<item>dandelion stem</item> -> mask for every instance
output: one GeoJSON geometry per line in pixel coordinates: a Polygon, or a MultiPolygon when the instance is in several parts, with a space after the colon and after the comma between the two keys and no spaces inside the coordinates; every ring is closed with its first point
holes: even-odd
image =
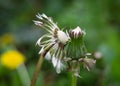
{"type": "Polygon", "coordinates": [[[31,86],[35,86],[37,78],[38,75],[42,65],[44,59],[45,58],[41,55],[37,64],[36,67],[33,77],[31,81],[31,86]]]}
{"type": "Polygon", "coordinates": [[[72,76],[72,82],[71,86],[76,86],[77,82],[77,78],[73,73],[72,76]]]}
{"type": "Polygon", "coordinates": [[[34,74],[31,81],[31,85],[29,86],[35,86],[38,75],[41,69],[44,58],[46,54],[50,49],[53,45],[52,43],[52,45],[48,46],[40,56],[39,60],[36,66],[36,70],[35,68],[34,74]]]}

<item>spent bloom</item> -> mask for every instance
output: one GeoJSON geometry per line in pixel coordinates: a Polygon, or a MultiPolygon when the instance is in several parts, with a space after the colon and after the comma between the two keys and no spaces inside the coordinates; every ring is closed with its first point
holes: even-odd
{"type": "Polygon", "coordinates": [[[34,23],[42,28],[44,28],[47,32],[48,33],[39,38],[36,44],[40,46],[41,48],[40,52],[38,53],[41,54],[49,47],[50,47],[49,51],[47,52],[45,56],[46,58],[47,59],[48,59],[52,60],[53,65],[56,69],[57,73],[60,73],[61,71],[64,67],[63,63],[62,62],[63,57],[64,59],[64,55],[65,51],[64,53],[64,48],[66,44],[70,39],[69,35],[61,30],[59,28],[56,23],[54,23],[52,19],[49,17],[48,17],[44,14],[41,15],[39,14],[35,16],[40,20],[38,21],[34,21],[34,23]]]}
{"type": "Polygon", "coordinates": [[[15,50],[11,50],[4,52],[0,57],[1,64],[5,66],[10,69],[15,69],[21,65],[23,62],[24,64],[25,58],[25,56],[19,52],[15,50]]]}
{"type": "Polygon", "coordinates": [[[86,68],[89,72],[91,67],[92,68],[93,68],[95,63],[96,63],[96,60],[91,59],[87,57],[85,57],[84,59],[83,57],[83,62],[84,66],[83,64],[84,68],[86,68]]]}

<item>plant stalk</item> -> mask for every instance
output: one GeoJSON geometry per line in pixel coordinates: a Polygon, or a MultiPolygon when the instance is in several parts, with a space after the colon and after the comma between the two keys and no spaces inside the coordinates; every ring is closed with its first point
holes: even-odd
{"type": "Polygon", "coordinates": [[[76,86],[77,82],[77,78],[72,72],[72,82],[71,86],[76,86]]]}
{"type": "Polygon", "coordinates": [[[54,44],[53,44],[49,46],[43,51],[45,52],[41,53],[39,60],[36,66],[36,68],[33,75],[31,82],[31,85],[29,86],[35,86],[36,85],[36,81],[42,66],[43,61],[46,54],[54,44]]]}

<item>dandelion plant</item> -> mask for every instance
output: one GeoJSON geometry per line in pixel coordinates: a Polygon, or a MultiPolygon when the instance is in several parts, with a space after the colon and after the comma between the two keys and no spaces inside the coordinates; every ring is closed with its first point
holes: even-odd
{"type": "Polygon", "coordinates": [[[84,42],[84,37],[86,34],[87,33],[78,26],[74,29],[72,29],[69,31],[65,30],[67,31],[65,32],[57,26],[56,22],[55,24],[51,17],[48,17],[44,14],[39,14],[35,16],[40,20],[34,21],[35,25],[39,26],[39,27],[44,29],[48,32],[46,34],[39,38],[36,44],[37,45],[42,48],[39,50],[40,57],[37,65],[31,82],[31,86],[35,86],[36,81],[38,76],[38,74],[42,65],[44,58],[52,62],[53,66],[56,70],[57,73],[59,73],[63,70],[68,70],[72,72],[72,82],[71,86],[76,86],[77,81],[77,77],[81,77],[79,73],[81,63],[85,69],[86,68],[89,71],[94,65],[96,61],[93,59],[88,57],[92,54],[87,52],[84,42]]]}

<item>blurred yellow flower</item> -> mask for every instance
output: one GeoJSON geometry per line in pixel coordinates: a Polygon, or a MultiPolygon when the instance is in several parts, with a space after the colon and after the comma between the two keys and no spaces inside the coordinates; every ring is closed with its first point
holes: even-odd
{"type": "Polygon", "coordinates": [[[2,47],[3,46],[5,46],[9,44],[13,44],[15,40],[13,39],[15,39],[13,35],[9,33],[5,33],[7,34],[2,35],[0,39],[2,47]]]}
{"type": "Polygon", "coordinates": [[[25,56],[19,52],[15,50],[10,50],[2,54],[0,60],[2,65],[3,65],[10,69],[15,69],[21,65],[23,62],[24,64],[25,58],[25,56]]]}

